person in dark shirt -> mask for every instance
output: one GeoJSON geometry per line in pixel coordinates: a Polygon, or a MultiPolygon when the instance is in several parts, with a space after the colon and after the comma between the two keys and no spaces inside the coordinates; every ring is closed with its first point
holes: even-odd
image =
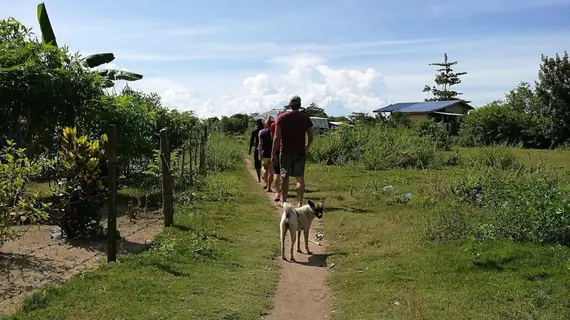
{"type": "Polygon", "coordinates": [[[263,129],[263,124],[261,119],[260,119],[256,121],[256,129],[251,132],[249,149],[248,154],[251,155],[251,151],[252,147],[255,147],[254,152],[254,167],[256,171],[258,182],[261,182],[261,161],[259,158],[259,153],[258,148],[259,140],[258,142],[259,136],[259,131],[263,129]]]}
{"type": "Polygon", "coordinates": [[[263,187],[269,192],[272,192],[271,187],[272,182],[273,178],[273,166],[271,162],[272,148],[273,143],[269,129],[273,121],[273,117],[268,117],[264,122],[264,128],[259,133],[259,158],[261,159],[263,170],[262,180],[267,184],[263,187]]]}
{"type": "MultiPolygon", "coordinates": [[[[275,146],[275,147],[277,151],[277,164],[273,164],[274,180],[274,184],[276,192],[275,201],[280,201],[281,197],[281,190],[280,181],[281,183],[280,174],[279,156],[280,150],[280,142],[279,144],[275,146]]],[[[270,126],[271,139],[274,139],[275,135],[276,128],[276,124],[274,121],[270,126]]]]}
{"type": "Polygon", "coordinates": [[[289,106],[292,110],[281,114],[277,117],[276,124],[276,132],[274,138],[272,156],[272,160],[274,164],[280,164],[282,198],[280,204],[287,200],[289,183],[289,177],[294,176],[297,182],[296,187],[298,201],[297,206],[302,206],[305,187],[304,175],[306,159],[306,154],[313,140],[313,125],[309,115],[299,111],[301,104],[301,98],[297,96],[293,96],[290,101],[289,106]],[[277,161],[277,150],[276,146],[280,144],[280,161],[277,161]]]}

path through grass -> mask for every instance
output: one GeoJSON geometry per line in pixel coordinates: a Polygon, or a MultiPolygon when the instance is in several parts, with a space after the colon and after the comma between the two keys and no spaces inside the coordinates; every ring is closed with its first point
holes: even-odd
{"type": "Polygon", "coordinates": [[[26,300],[22,311],[5,319],[240,319],[257,319],[272,305],[272,296],[278,280],[278,266],[273,259],[279,248],[273,207],[269,205],[266,196],[242,168],[238,171],[209,177],[207,186],[204,191],[188,192],[182,196],[176,208],[175,227],[166,229],[157,239],[157,248],[137,255],[119,257],[120,262],[106,265],[95,271],[83,273],[64,285],[41,290],[26,300]]]}

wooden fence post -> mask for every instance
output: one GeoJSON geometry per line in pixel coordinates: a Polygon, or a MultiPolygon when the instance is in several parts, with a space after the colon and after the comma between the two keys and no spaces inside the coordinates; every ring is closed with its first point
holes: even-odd
{"type": "Polygon", "coordinates": [[[164,227],[173,226],[173,215],[172,182],[170,156],[167,128],[160,129],[160,146],[162,169],[162,193],[164,221],[164,227]]]}
{"type": "Polygon", "coordinates": [[[116,125],[108,125],[107,159],[108,173],[107,178],[108,196],[107,194],[108,206],[108,215],[107,244],[107,258],[108,262],[112,262],[116,261],[117,251],[117,190],[116,167],[116,161],[117,157],[116,153],[117,139],[117,130],[116,125]]]}

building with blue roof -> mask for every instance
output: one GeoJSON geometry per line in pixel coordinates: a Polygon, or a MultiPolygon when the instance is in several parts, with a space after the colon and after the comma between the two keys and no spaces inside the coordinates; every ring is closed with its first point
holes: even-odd
{"type": "Polygon", "coordinates": [[[445,125],[449,131],[457,131],[457,126],[458,118],[468,114],[468,112],[474,108],[465,101],[463,100],[452,100],[448,101],[436,101],[414,102],[405,102],[388,105],[388,106],[374,110],[373,113],[386,113],[391,114],[397,112],[408,114],[408,119],[414,122],[419,121],[432,119],[445,125]]]}

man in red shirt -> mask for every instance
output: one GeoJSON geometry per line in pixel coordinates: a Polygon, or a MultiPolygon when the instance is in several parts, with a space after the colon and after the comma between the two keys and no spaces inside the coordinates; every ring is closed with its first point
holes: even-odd
{"type": "Polygon", "coordinates": [[[294,176],[297,182],[296,187],[299,208],[302,204],[305,187],[304,175],[306,159],[306,154],[313,140],[313,125],[309,115],[300,111],[301,103],[301,98],[297,96],[293,96],[290,101],[289,106],[291,110],[281,114],[277,117],[276,124],[276,128],[273,145],[272,160],[274,164],[280,164],[282,198],[280,204],[287,201],[289,182],[289,177],[294,176]],[[279,161],[277,157],[277,148],[280,144],[280,150],[279,161]]]}
{"type": "MultiPolygon", "coordinates": [[[[281,184],[280,173],[279,157],[280,151],[280,144],[279,144],[275,146],[275,147],[277,155],[277,163],[273,165],[274,173],[274,179],[273,179],[276,192],[275,202],[276,201],[280,201],[281,197],[281,189],[280,182],[281,184]]],[[[270,127],[270,131],[272,139],[276,138],[275,137],[276,126],[276,122],[273,122],[270,127]]]]}

